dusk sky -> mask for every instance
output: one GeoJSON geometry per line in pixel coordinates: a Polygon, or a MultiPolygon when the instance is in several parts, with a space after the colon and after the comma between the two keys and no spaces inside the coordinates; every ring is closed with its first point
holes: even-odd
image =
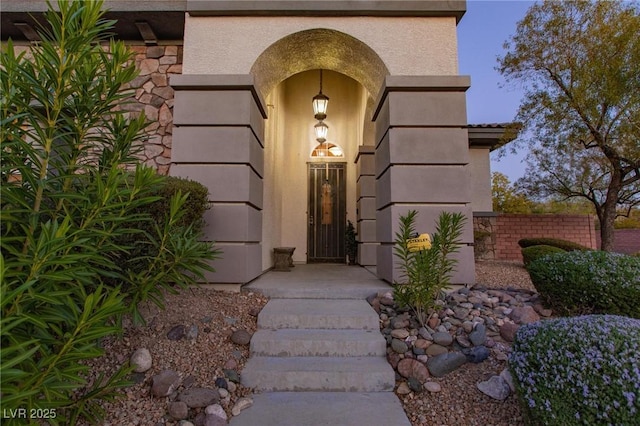
{"type": "MultiPolygon", "coordinates": [[[[518,0],[487,1],[483,0],[467,0],[467,11],[458,26],[460,75],[471,75],[471,87],[467,92],[468,123],[475,124],[510,122],[514,119],[522,96],[522,91],[512,85],[505,86],[504,78],[495,69],[497,62],[496,58],[504,54],[503,43],[515,33],[516,23],[523,18],[527,10],[534,2],[518,0]]],[[[525,152],[519,152],[518,155],[508,155],[498,161],[495,153],[491,155],[491,170],[501,172],[508,176],[512,183],[524,174],[525,164],[521,162],[525,152]]]]}

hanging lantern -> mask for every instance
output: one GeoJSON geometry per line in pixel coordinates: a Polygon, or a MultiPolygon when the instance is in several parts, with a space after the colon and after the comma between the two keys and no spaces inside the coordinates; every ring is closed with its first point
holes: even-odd
{"type": "Polygon", "coordinates": [[[326,114],[328,105],[329,98],[322,93],[322,70],[320,70],[320,90],[318,95],[314,96],[312,102],[315,118],[319,120],[323,120],[326,118],[326,114]]]}
{"type": "Polygon", "coordinates": [[[321,143],[325,142],[328,134],[328,127],[321,119],[314,127],[315,134],[316,136],[316,140],[320,143],[321,143]]]}

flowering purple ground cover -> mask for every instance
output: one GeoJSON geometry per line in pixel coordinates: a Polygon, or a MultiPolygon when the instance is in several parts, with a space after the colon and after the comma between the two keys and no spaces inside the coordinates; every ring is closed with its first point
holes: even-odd
{"type": "Polygon", "coordinates": [[[640,425],[640,320],[626,317],[610,315],[590,315],[537,322],[523,326],[518,330],[509,362],[520,400],[532,424],[557,425],[582,425],[587,424],[640,425]]]}

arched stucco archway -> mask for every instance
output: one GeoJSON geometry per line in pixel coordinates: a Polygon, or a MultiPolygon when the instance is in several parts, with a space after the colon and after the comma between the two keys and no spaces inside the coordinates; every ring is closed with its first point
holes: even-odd
{"type": "Polygon", "coordinates": [[[352,36],[340,31],[321,28],[301,31],[284,37],[272,44],[259,55],[250,71],[254,76],[257,91],[265,98],[280,83],[295,74],[312,69],[328,69],[349,76],[363,86],[369,94],[367,105],[367,116],[371,116],[371,109],[385,78],[389,73],[388,69],[378,54],[366,44],[352,36]]]}

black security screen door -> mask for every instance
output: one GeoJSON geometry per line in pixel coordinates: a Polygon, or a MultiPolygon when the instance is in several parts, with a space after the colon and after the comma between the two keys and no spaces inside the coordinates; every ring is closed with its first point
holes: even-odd
{"type": "Polygon", "coordinates": [[[324,262],[345,263],[345,254],[344,239],[346,223],[346,194],[345,163],[308,163],[309,191],[308,214],[308,262],[313,263],[324,262]]]}

